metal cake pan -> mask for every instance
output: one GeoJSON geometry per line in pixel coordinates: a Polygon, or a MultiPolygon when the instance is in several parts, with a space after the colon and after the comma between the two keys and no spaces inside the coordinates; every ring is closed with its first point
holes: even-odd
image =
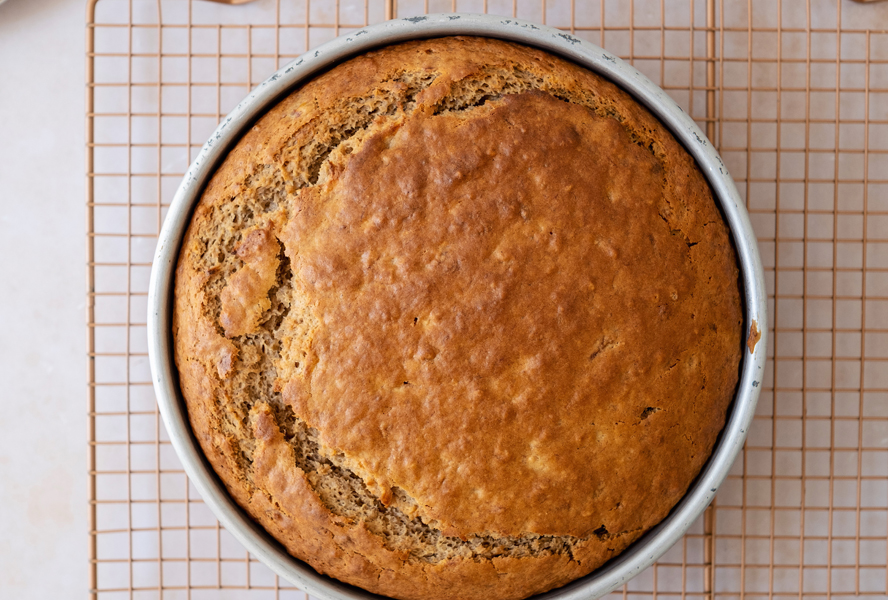
{"type": "Polygon", "coordinates": [[[148,343],[153,382],[159,407],[171,441],[191,481],[220,521],[250,552],[279,575],[320,600],[349,600],[381,597],[322,575],[292,556],[233,501],[203,455],[192,432],[178,383],[171,332],[174,276],[179,248],[192,212],[213,172],[249,127],[281,98],[315,75],[352,56],[379,47],[413,39],[458,35],[475,35],[502,39],[540,48],[580,64],[616,83],[659,118],[695,159],[712,188],[732,234],[739,260],[744,297],[746,337],[754,323],[762,337],[752,352],[744,349],[738,388],[713,454],[688,492],[663,521],[610,562],[585,577],[555,590],[533,597],[538,600],[587,600],[605,595],[648,567],[679,539],[708,506],[742,447],[752,420],[764,373],[767,343],[766,292],[756,238],[740,196],[719,155],[692,119],[661,89],[628,64],[603,49],[559,30],[529,22],[487,15],[441,14],[394,20],[366,27],[324,44],[288,64],[256,88],[224,119],[188,170],[172,202],[161,231],[153,263],[148,296],[148,343]]]}

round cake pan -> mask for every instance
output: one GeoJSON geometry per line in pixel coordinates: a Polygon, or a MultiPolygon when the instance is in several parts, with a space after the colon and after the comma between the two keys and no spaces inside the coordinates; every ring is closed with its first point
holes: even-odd
{"type": "Polygon", "coordinates": [[[710,142],[689,116],[661,89],[621,59],[592,44],[556,29],[524,21],[487,15],[441,14],[394,20],[367,27],[331,41],[301,56],[254,89],[221,123],[188,170],[172,202],[158,240],[148,294],[148,342],[153,381],[160,410],[173,446],[192,482],[220,521],[250,552],[280,576],[321,600],[367,599],[380,597],[321,575],[291,555],[236,505],[204,457],[192,432],[174,364],[171,330],[173,283],[178,252],[192,212],[202,192],[218,165],[252,124],[283,97],[315,75],[355,55],[383,46],[414,39],[458,35],[473,35],[503,39],[543,49],[588,68],[620,86],[661,120],[696,160],[714,192],[732,234],[739,260],[745,304],[745,343],[737,392],[713,454],[690,489],[668,517],[610,562],[585,577],[534,598],[572,600],[597,598],[620,586],[654,562],[679,539],[708,506],[741,449],[751,423],[764,374],[767,341],[766,292],[756,240],[745,209],[730,175],[710,142]]]}

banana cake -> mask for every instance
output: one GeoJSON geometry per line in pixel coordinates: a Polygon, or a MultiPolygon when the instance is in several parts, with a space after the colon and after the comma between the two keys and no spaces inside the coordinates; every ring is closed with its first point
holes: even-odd
{"type": "Polygon", "coordinates": [[[173,328],[176,364],[193,431],[209,461],[235,501],[290,552],[322,573],[382,595],[405,599],[519,599],[557,587],[599,568],[664,518],[685,493],[711,453],[738,382],[742,320],[737,261],[727,228],[696,162],[655,117],[614,84],[572,63],[534,48],[487,38],[451,37],[398,44],[355,57],[318,76],[283,99],[247,132],[217,170],[194,211],[177,264],[173,328]]]}

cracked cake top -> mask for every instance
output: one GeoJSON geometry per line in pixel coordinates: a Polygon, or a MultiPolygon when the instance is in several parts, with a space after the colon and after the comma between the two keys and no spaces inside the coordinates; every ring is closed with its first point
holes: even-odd
{"type": "Polygon", "coordinates": [[[407,599],[458,598],[517,599],[562,585],[602,565],[658,522],[676,505],[710,454],[737,384],[742,319],[735,254],[708,185],[689,155],[654,117],[615,86],[579,66],[535,49],[490,39],[459,37],[406,43],[358,56],[309,82],[275,106],[245,135],[215,174],[194,213],[177,265],[174,316],[176,363],[194,432],[210,462],[237,502],[292,553],[319,571],[380,594],[407,599]]]}

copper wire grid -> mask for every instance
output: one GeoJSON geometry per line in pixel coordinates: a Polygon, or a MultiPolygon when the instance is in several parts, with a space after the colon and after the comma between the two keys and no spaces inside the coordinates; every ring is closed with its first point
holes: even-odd
{"type": "Polygon", "coordinates": [[[742,455],[707,512],[660,561],[611,596],[617,598],[888,597],[888,137],[888,4],[865,5],[843,0],[267,0],[234,7],[197,0],[87,0],[86,73],[88,324],[89,558],[90,598],[301,598],[307,597],[252,558],[217,522],[190,485],[167,439],[154,400],[147,360],[145,310],[148,274],[156,237],[169,202],[187,166],[219,121],[251,88],[304,50],[370,23],[431,12],[491,12],[563,27],[625,58],[663,88],[701,125],[717,146],[745,199],[759,240],[769,291],[770,360],[756,418],[742,455]]]}

